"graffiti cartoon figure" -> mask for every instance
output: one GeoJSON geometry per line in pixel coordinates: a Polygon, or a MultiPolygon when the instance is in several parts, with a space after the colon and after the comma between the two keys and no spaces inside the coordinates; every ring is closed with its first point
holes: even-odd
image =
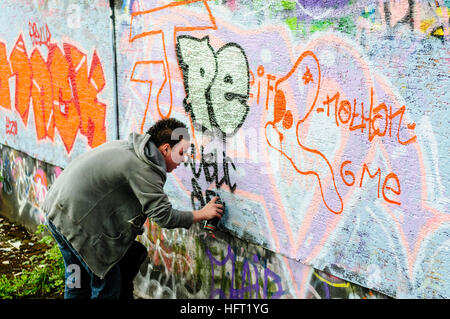
{"type": "Polygon", "coordinates": [[[324,154],[318,150],[306,145],[306,134],[309,124],[307,120],[315,106],[319,94],[321,75],[319,61],[312,51],[305,51],[299,57],[290,71],[283,77],[276,81],[274,103],[273,120],[266,123],[265,130],[267,142],[270,147],[279,152],[291,163],[296,172],[302,175],[314,175],[317,179],[320,189],[321,196],[327,209],[335,214],[340,214],[343,210],[343,201],[337,189],[332,166],[324,154]],[[300,107],[291,110],[286,107],[304,98],[302,94],[306,96],[307,104],[303,110],[304,114],[300,114],[302,111],[300,107]],[[293,89],[289,86],[288,81],[292,76],[294,82],[298,80],[302,85],[301,90],[293,89]],[[291,97],[288,101],[287,94],[291,97]],[[295,117],[299,117],[295,123],[295,117]]]}

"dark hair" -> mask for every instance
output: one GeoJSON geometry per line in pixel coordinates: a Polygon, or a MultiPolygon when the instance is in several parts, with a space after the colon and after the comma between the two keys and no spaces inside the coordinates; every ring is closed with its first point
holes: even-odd
{"type": "Polygon", "coordinates": [[[184,138],[186,140],[190,139],[189,133],[187,129],[185,124],[178,120],[174,118],[169,118],[165,119],[162,119],[153,124],[146,132],[151,135],[150,140],[158,147],[163,144],[168,143],[172,147],[184,138]]]}

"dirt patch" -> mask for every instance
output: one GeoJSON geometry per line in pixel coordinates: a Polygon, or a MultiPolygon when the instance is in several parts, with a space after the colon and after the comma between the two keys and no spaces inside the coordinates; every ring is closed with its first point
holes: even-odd
{"type": "MultiPolygon", "coordinates": [[[[4,217],[0,215],[0,277],[4,274],[10,280],[26,271],[30,271],[36,266],[36,262],[31,262],[32,257],[35,256],[34,259],[42,259],[45,253],[50,247],[48,244],[38,242],[40,239],[37,235],[31,234],[23,227],[13,223],[4,217]]],[[[63,296],[59,294],[55,295],[53,294],[48,296],[35,296],[38,298],[62,298],[63,296]]]]}

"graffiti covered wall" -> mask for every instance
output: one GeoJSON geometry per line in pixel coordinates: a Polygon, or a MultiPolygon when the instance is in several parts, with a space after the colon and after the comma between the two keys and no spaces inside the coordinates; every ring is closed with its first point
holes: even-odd
{"type": "Polygon", "coordinates": [[[72,1],[57,0],[2,1],[2,14],[0,21],[3,30],[0,36],[0,125],[0,140],[5,144],[41,160],[63,167],[72,159],[87,150],[117,137],[114,77],[113,36],[109,1],[103,0],[76,3],[72,1]]]}
{"type": "Polygon", "coordinates": [[[311,1],[307,0],[269,1],[127,1],[115,3],[120,137],[124,138],[132,131],[143,132],[159,118],[172,116],[189,123],[192,137],[191,160],[169,177],[167,190],[176,205],[198,207],[215,195],[219,195],[228,209],[221,226],[235,236],[262,246],[275,253],[395,297],[449,297],[450,283],[448,273],[450,257],[448,198],[446,117],[449,97],[448,53],[449,14],[447,1],[311,1]]]}
{"type": "Polygon", "coordinates": [[[7,30],[0,36],[0,138],[2,145],[2,209],[31,224],[41,222],[39,207],[48,188],[68,162],[80,154],[109,140],[126,138],[130,132],[145,132],[157,119],[172,116],[188,124],[191,135],[190,159],[169,176],[165,189],[176,208],[199,208],[217,194],[225,204],[227,210],[215,239],[206,236],[199,224],[189,230],[164,230],[150,222],[140,239],[149,249],[149,255],[135,282],[136,293],[143,298],[265,298],[382,297],[372,290],[394,297],[450,298],[450,218],[448,210],[448,146],[446,118],[449,98],[449,1],[391,0],[355,1],[263,0],[134,0],[106,1],[23,0],[2,2],[4,13],[0,21],[7,30]]]}
{"type": "Polygon", "coordinates": [[[1,178],[0,187],[1,192],[0,201],[0,212],[11,220],[23,225],[32,232],[36,231],[36,227],[44,221],[44,216],[40,208],[44,200],[46,193],[53,182],[59,175],[62,171],[60,167],[51,165],[45,162],[34,159],[23,152],[17,151],[6,146],[0,144],[0,161],[1,167],[0,174],[1,178]]]}
{"type": "Polygon", "coordinates": [[[142,298],[192,298],[251,299],[296,298],[319,299],[326,298],[362,299],[387,298],[383,295],[307,266],[287,257],[272,252],[260,246],[222,232],[217,232],[215,237],[207,236],[197,225],[188,231],[184,229],[172,230],[162,229],[154,223],[148,223],[146,232],[141,236],[141,240],[149,249],[148,259],[144,263],[135,281],[135,293],[142,298]]]}
{"type": "MultiPolygon", "coordinates": [[[[184,229],[167,230],[160,228],[156,223],[146,222],[146,232],[138,239],[148,247],[148,256],[135,280],[135,295],[139,298],[222,298],[245,299],[282,298],[356,298],[361,299],[387,298],[380,293],[343,280],[272,252],[266,249],[221,232],[216,233],[216,238],[209,237],[198,225],[188,231],[184,229]]],[[[0,149],[1,177],[0,187],[1,191],[0,212],[10,220],[23,225],[33,233],[44,218],[40,208],[48,190],[61,172],[61,168],[43,162],[3,145],[0,149]]]]}

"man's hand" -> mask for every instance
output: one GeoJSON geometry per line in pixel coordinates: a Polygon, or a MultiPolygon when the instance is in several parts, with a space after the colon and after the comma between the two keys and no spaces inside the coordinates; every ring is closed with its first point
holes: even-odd
{"type": "Polygon", "coordinates": [[[193,211],[194,221],[194,223],[199,222],[204,220],[208,220],[212,219],[216,217],[221,218],[223,214],[223,205],[221,204],[215,203],[219,196],[215,196],[211,201],[206,204],[202,209],[193,211]]]}

